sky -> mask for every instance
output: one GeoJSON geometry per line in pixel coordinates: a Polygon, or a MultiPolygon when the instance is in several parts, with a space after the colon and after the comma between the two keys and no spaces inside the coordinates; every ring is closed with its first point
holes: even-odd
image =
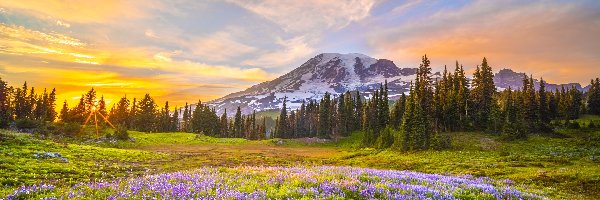
{"type": "Polygon", "coordinates": [[[168,100],[171,106],[215,99],[265,81],[271,80],[292,70],[319,53],[361,53],[376,58],[392,60],[399,67],[418,67],[422,55],[427,54],[435,71],[442,70],[444,65],[453,66],[456,60],[471,73],[484,56],[496,72],[504,68],[535,75],[553,83],[577,82],[587,85],[590,79],[600,76],[600,1],[528,1],[524,0],[482,1],[358,0],[340,1],[318,0],[248,0],[200,1],[190,0],[74,1],[0,0],[0,77],[13,86],[20,86],[26,81],[38,91],[42,88],[57,88],[59,102],[66,100],[73,107],[81,94],[93,87],[111,104],[123,96],[140,98],[148,92],[161,104],[168,100]]]}

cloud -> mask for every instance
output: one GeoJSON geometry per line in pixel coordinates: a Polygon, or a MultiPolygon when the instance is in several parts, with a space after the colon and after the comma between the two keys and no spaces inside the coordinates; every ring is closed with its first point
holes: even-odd
{"type": "Polygon", "coordinates": [[[303,36],[296,37],[286,40],[277,37],[276,44],[280,45],[281,49],[271,51],[262,53],[258,58],[253,59],[244,61],[243,63],[248,65],[264,67],[268,68],[285,66],[299,60],[303,60],[315,53],[315,49],[311,47],[303,36]]]}
{"type": "Polygon", "coordinates": [[[376,2],[372,0],[327,1],[316,0],[306,1],[289,1],[267,0],[242,1],[238,0],[230,0],[230,2],[262,17],[278,25],[284,30],[288,32],[304,32],[317,30],[336,29],[341,29],[353,22],[361,20],[369,16],[369,12],[376,2]]]}
{"type": "Polygon", "coordinates": [[[49,17],[76,23],[103,23],[116,22],[120,20],[127,19],[143,18],[149,15],[148,10],[153,9],[157,9],[162,10],[163,5],[159,2],[155,1],[122,1],[114,0],[92,1],[77,1],[77,2],[54,0],[45,1],[27,0],[3,0],[2,7],[9,9],[15,9],[21,12],[27,13],[41,19],[45,19],[49,17]]]}
{"type": "Polygon", "coordinates": [[[70,28],[71,25],[68,23],[60,21],[62,20],[57,20],[56,23],[56,25],[61,26],[66,28],[70,28]]]}
{"type": "Polygon", "coordinates": [[[150,38],[159,39],[161,38],[159,37],[158,37],[154,31],[150,29],[148,29],[144,32],[145,36],[146,36],[150,38]]]}
{"type": "Polygon", "coordinates": [[[409,22],[392,27],[374,27],[382,30],[368,34],[368,42],[378,57],[395,59],[402,66],[414,66],[418,64],[420,56],[427,53],[435,67],[452,63],[457,59],[471,68],[480,63],[485,55],[496,70],[506,67],[530,73],[535,72],[534,76],[542,76],[549,81],[560,82],[570,82],[576,80],[585,83],[597,69],[600,64],[600,60],[596,53],[600,51],[596,36],[600,34],[600,4],[588,4],[581,2],[539,2],[531,3],[499,1],[476,1],[456,10],[443,10],[424,18],[405,20],[409,22]],[[557,69],[576,69],[563,72],[557,69]]]}
{"type": "Polygon", "coordinates": [[[201,60],[218,61],[225,61],[233,58],[242,56],[256,51],[258,49],[249,45],[239,42],[229,29],[224,31],[220,31],[207,36],[197,37],[193,38],[189,43],[185,44],[191,51],[194,55],[199,56],[201,60]]]}

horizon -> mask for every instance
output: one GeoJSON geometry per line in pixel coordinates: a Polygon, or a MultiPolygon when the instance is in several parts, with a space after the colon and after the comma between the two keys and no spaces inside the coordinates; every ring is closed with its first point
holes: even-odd
{"type": "Polygon", "coordinates": [[[596,74],[600,74],[600,45],[594,45],[596,35],[600,35],[600,17],[600,3],[595,1],[495,2],[476,1],[440,2],[406,1],[352,1],[337,3],[319,1],[298,5],[274,1],[246,2],[232,0],[220,2],[114,2],[85,2],[72,6],[56,1],[39,2],[7,1],[0,6],[0,76],[14,87],[19,87],[26,81],[39,92],[42,88],[57,88],[59,104],[67,100],[70,107],[74,105],[81,95],[92,87],[105,97],[109,107],[123,96],[142,98],[145,93],[152,95],[160,106],[167,100],[174,107],[201,100],[207,102],[273,79],[294,69],[321,52],[346,53],[355,52],[375,58],[392,60],[399,68],[417,68],[421,55],[428,54],[435,71],[442,71],[444,65],[453,66],[455,60],[464,65],[469,77],[483,57],[487,57],[495,73],[505,68],[521,73],[531,74],[537,79],[543,77],[547,82],[557,84],[578,83],[585,87],[596,74]]]}

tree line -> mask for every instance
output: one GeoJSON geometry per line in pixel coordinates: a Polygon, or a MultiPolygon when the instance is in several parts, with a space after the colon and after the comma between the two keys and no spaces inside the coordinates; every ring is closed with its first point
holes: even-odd
{"type": "Polygon", "coordinates": [[[477,67],[471,80],[466,76],[462,65],[456,62],[453,72],[445,68],[441,78],[433,78],[429,58],[423,56],[414,81],[410,83],[408,95],[402,93],[397,100],[391,101],[388,94],[388,82],[381,83],[379,88],[368,93],[369,99],[357,91],[348,91],[337,96],[326,93],[321,100],[303,101],[299,109],[291,110],[286,107],[287,98],[284,98],[281,110],[272,131],[266,126],[266,118],[256,119],[256,111],[248,115],[242,115],[239,106],[235,112],[234,117],[229,118],[226,110],[219,117],[215,109],[199,101],[193,106],[186,103],[185,107],[171,109],[168,100],[161,108],[148,93],[140,100],[123,97],[108,110],[103,96],[97,97],[97,91],[93,89],[82,95],[77,104],[71,108],[65,100],[60,113],[56,113],[56,90],[38,93],[25,82],[22,87],[13,88],[0,78],[0,128],[9,127],[11,123],[26,124],[20,122],[57,122],[73,124],[83,124],[92,112],[96,112],[120,127],[146,132],[171,132],[178,131],[198,133],[216,137],[231,137],[253,139],[265,139],[270,132],[270,137],[285,138],[317,137],[322,138],[345,137],[356,131],[361,131],[363,135],[362,144],[367,147],[390,148],[405,150],[416,150],[436,148],[444,148],[449,140],[438,133],[458,131],[482,131],[499,134],[508,139],[517,139],[526,138],[528,134],[538,132],[550,132],[554,126],[552,122],[576,119],[583,113],[600,115],[600,79],[591,80],[591,87],[585,94],[575,88],[561,88],[554,91],[546,91],[545,81],[541,78],[536,88],[536,81],[530,76],[524,76],[522,88],[507,88],[500,91],[494,86],[492,68],[488,65],[486,57],[477,67]]]}
{"type": "Polygon", "coordinates": [[[590,90],[585,94],[574,87],[568,88],[563,87],[554,91],[547,91],[543,78],[539,80],[538,91],[532,76],[524,76],[522,88],[509,88],[499,91],[493,83],[494,74],[485,57],[477,67],[470,81],[466,76],[463,67],[457,61],[454,71],[445,70],[440,78],[433,78],[429,58],[423,56],[414,81],[410,83],[409,95],[401,94],[397,101],[389,101],[387,82],[380,84],[380,88],[371,92],[370,98],[363,98],[359,92],[346,92],[334,98],[327,92],[320,101],[303,102],[299,109],[288,111],[285,97],[279,116],[276,120],[275,137],[285,138],[312,137],[330,138],[347,136],[352,132],[361,130],[363,135],[362,145],[367,147],[388,148],[407,150],[439,149],[448,147],[450,139],[438,133],[458,131],[480,131],[498,134],[509,140],[526,138],[529,134],[539,132],[552,132],[553,122],[577,119],[583,113],[600,114],[600,79],[592,80],[590,90]]]}

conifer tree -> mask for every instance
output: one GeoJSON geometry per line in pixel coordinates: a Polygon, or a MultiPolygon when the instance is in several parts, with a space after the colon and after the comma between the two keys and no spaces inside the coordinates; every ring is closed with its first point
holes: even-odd
{"type": "Polygon", "coordinates": [[[600,115],[600,78],[596,78],[595,81],[592,78],[591,85],[591,86],[588,92],[588,98],[587,100],[589,113],[592,114],[596,115],[600,115]]]}
{"type": "Polygon", "coordinates": [[[230,137],[229,130],[229,128],[227,116],[227,110],[226,108],[220,118],[221,130],[220,137],[230,137]]]}
{"type": "Polygon", "coordinates": [[[128,127],[130,126],[132,119],[131,121],[130,112],[129,110],[130,102],[125,95],[117,103],[112,109],[110,113],[110,117],[112,124],[128,127]]]}
{"type": "Polygon", "coordinates": [[[539,117],[539,130],[545,132],[550,131],[550,120],[551,122],[550,113],[550,108],[549,104],[548,95],[546,91],[545,82],[542,77],[539,84],[540,84],[538,93],[539,99],[538,109],[539,117]]]}
{"type": "Polygon", "coordinates": [[[480,68],[478,67],[474,75],[473,84],[473,88],[471,91],[471,97],[473,102],[471,109],[474,114],[474,126],[481,130],[485,129],[489,124],[488,122],[490,113],[492,108],[493,96],[496,90],[493,80],[493,76],[492,69],[488,64],[486,58],[484,58],[480,68]]]}
{"type": "Polygon", "coordinates": [[[278,120],[278,128],[276,133],[276,137],[283,138],[288,138],[289,127],[288,124],[288,119],[286,103],[287,99],[285,96],[282,103],[282,106],[278,120]]]}
{"type": "Polygon", "coordinates": [[[392,110],[391,116],[390,119],[390,123],[391,127],[396,128],[396,129],[399,128],[402,122],[402,117],[403,117],[406,105],[406,95],[403,93],[402,93],[400,98],[395,102],[394,107],[392,110]]]}
{"type": "Polygon", "coordinates": [[[158,107],[155,102],[153,98],[148,94],[147,93],[141,101],[140,99],[139,106],[139,112],[135,114],[138,122],[137,125],[137,130],[144,132],[153,132],[157,130],[157,122],[156,124],[157,119],[156,119],[158,111],[157,108],[158,107]]]}
{"type": "Polygon", "coordinates": [[[47,120],[52,122],[56,120],[57,116],[56,107],[56,90],[54,87],[47,99],[47,103],[46,119],[47,120]]]}
{"type": "Polygon", "coordinates": [[[70,121],[69,114],[69,109],[67,101],[65,100],[63,104],[62,108],[60,112],[60,116],[59,117],[62,122],[68,122],[70,121]]]}
{"type": "Polygon", "coordinates": [[[237,110],[234,119],[234,137],[240,138],[242,135],[242,117],[240,108],[238,105],[237,110]]]}
{"type": "Polygon", "coordinates": [[[327,91],[320,103],[320,107],[318,117],[318,131],[317,136],[320,138],[328,138],[331,133],[332,122],[331,115],[332,113],[330,109],[331,109],[331,102],[330,95],[327,91]]]}
{"type": "Polygon", "coordinates": [[[12,92],[10,87],[9,89],[7,82],[3,81],[0,77],[0,128],[4,128],[8,127],[9,123],[12,122],[12,115],[13,115],[11,107],[11,94],[12,92]]]}
{"type": "Polygon", "coordinates": [[[182,128],[181,126],[182,131],[187,132],[189,132],[189,125],[190,119],[191,117],[189,113],[190,111],[189,104],[186,102],[182,116],[182,128]]]}
{"type": "Polygon", "coordinates": [[[178,131],[179,123],[179,110],[176,106],[173,112],[173,114],[170,120],[170,125],[169,130],[170,132],[174,132],[178,131]]]}
{"type": "Polygon", "coordinates": [[[138,125],[137,122],[138,122],[137,118],[138,118],[137,116],[139,112],[138,111],[138,107],[137,100],[134,96],[133,102],[132,100],[132,105],[129,111],[128,117],[130,125],[129,124],[129,128],[137,130],[138,125]]]}

